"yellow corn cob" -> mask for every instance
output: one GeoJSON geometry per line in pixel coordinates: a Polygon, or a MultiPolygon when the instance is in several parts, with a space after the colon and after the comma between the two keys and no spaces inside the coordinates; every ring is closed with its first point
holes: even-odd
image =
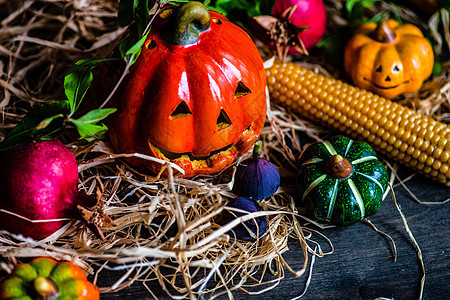
{"type": "Polygon", "coordinates": [[[273,66],[266,70],[268,88],[272,100],[312,120],[326,125],[355,139],[362,139],[373,146],[375,150],[433,179],[450,186],[450,126],[435,120],[406,107],[365,90],[355,87],[333,78],[318,74],[292,63],[282,64],[276,61],[273,66]]]}

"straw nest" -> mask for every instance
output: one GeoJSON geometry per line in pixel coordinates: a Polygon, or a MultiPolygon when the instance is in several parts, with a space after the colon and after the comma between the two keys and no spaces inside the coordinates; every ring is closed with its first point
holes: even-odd
{"type": "MultiPolygon", "coordinates": [[[[263,154],[278,167],[282,178],[282,188],[273,196],[260,202],[265,212],[254,213],[221,227],[216,222],[231,194],[234,166],[216,176],[190,179],[182,179],[172,175],[171,165],[164,165],[169,171],[169,178],[139,173],[123,160],[124,155],[116,153],[107,140],[87,143],[65,135],[62,140],[74,153],[79,163],[80,178],[79,189],[89,195],[101,190],[104,211],[113,221],[114,225],[104,229],[105,241],[99,239],[79,221],[70,221],[56,233],[44,240],[36,241],[4,232],[0,233],[1,268],[9,272],[16,262],[30,257],[45,256],[72,261],[94,276],[92,281],[97,282],[106,269],[117,273],[117,280],[109,286],[101,286],[101,292],[112,292],[138,282],[146,285],[150,281],[157,280],[165,292],[172,297],[214,297],[225,294],[232,298],[232,291],[239,288],[250,293],[261,293],[276,286],[284,276],[286,270],[297,276],[303,276],[311,265],[311,258],[333,253],[333,246],[323,233],[326,227],[307,220],[293,203],[293,179],[296,173],[296,161],[307,143],[324,138],[331,133],[327,130],[289,113],[282,108],[272,106],[268,112],[266,125],[261,135],[264,145],[263,154]],[[263,214],[269,217],[268,231],[256,242],[237,242],[227,231],[242,221],[263,214]],[[288,241],[298,243],[302,251],[298,256],[303,263],[301,270],[293,270],[282,256],[288,249],[288,241]]],[[[63,75],[66,69],[81,58],[103,58],[114,47],[124,30],[116,26],[117,1],[99,0],[34,0],[14,1],[0,0],[0,94],[1,122],[0,139],[20,121],[33,104],[64,98],[63,75]]],[[[444,122],[448,122],[450,100],[449,65],[444,65],[442,74],[426,82],[420,93],[401,99],[402,103],[444,122]]],[[[319,58],[303,57],[299,63],[327,75],[342,76],[342,71],[334,69],[319,58]]],[[[346,22],[337,14],[343,1],[328,1],[330,21],[338,25],[346,22]]],[[[418,18],[405,9],[404,16],[417,22],[418,18]]],[[[240,158],[235,164],[249,155],[240,158]]]]}

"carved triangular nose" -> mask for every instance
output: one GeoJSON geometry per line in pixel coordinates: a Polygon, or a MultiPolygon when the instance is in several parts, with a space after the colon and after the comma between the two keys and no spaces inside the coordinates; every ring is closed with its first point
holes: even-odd
{"type": "Polygon", "coordinates": [[[391,81],[390,77],[388,75],[385,80],[386,81],[391,81]]]}

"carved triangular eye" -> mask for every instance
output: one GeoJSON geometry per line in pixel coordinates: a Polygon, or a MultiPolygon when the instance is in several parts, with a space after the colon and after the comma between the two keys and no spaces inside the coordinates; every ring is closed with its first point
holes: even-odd
{"type": "Polygon", "coordinates": [[[235,98],[243,97],[244,96],[251,93],[251,91],[243,82],[239,82],[237,87],[235,91],[235,98]]]}
{"type": "Polygon", "coordinates": [[[217,120],[216,130],[219,131],[231,126],[232,123],[229,117],[223,109],[222,109],[217,120]]]}
{"type": "Polygon", "coordinates": [[[191,115],[192,115],[192,113],[187,105],[185,101],[182,101],[175,109],[172,113],[171,116],[172,119],[175,119],[185,117],[191,115]]]}
{"type": "Polygon", "coordinates": [[[382,70],[382,66],[381,65],[374,71],[379,72],[383,71],[382,70]]]}
{"type": "Polygon", "coordinates": [[[399,68],[395,65],[393,69],[393,71],[394,71],[398,72],[399,70],[399,68]]]}

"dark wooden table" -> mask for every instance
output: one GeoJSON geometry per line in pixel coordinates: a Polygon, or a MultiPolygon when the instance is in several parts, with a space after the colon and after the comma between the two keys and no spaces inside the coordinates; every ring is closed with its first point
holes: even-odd
{"type": "MultiPolygon", "coordinates": [[[[397,261],[393,261],[393,244],[384,236],[374,231],[368,224],[360,222],[345,228],[334,228],[321,231],[332,241],[335,248],[334,253],[315,260],[309,287],[302,299],[375,299],[379,297],[398,299],[417,299],[422,275],[416,249],[405,229],[401,218],[390,195],[388,196],[378,213],[369,218],[378,229],[390,235],[395,242],[397,249],[397,261]]],[[[426,274],[423,298],[431,300],[450,299],[450,219],[450,202],[439,205],[421,205],[413,200],[403,187],[399,186],[395,190],[398,203],[406,217],[409,226],[422,251],[426,274]]],[[[276,288],[260,295],[249,295],[239,291],[234,293],[235,299],[251,299],[260,300],[291,299],[301,294],[304,290],[308,274],[296,278],[286,270],[285,277],[276,288]]],[[[436,202],[444,201],[450,197],[450,189],[421,176],[416,176],[406,184],[421,201],[436,202]]],[[[142,283],[136,281],[132,286],[116,292],[100,295],[103,300],[153,299],[142,283]]],[[[302,268],[303,260],[299,261],[297,257],[302,257],[299,244],[292,240],[289,251],[284,254],[285,259],[296,271],[302,268]]],[[[100,286],[110,286],[121,276],[105,271],[96,283],[100,286]]],[[[159,299],[169,299],[156,282],[150,288],[159,299]]],[[[400,173],[403,178],[407,176],[408,170],[402,169],[400,173]]],[[[443,55],[442,62],[447,59],[443,55]]],[[[29,16],[23,20],[29,20],[29,16]]]]}
{"type": "MultiPolygon", "coordinates": [[[[397,261],[393,261],[393,244],[384,236],[376,232],[366,223],[360,222],[348,227],[328,229],[323,231],[333,243],[335,250],[333,254],[315,260],[309,287],[302,299],[374,299],[381,297],[397,299],[417,299],[422,276],[416,249],[404,227],[402,220],[391,196],[388,196],[377,214],[369,218],[378,229],[390,235],[395,242],[397,249],[397,261]]],[[[399,186],[394,189],[397,201],[406,217],[409,226],[422,252],[426,275],[423,299],[437,300],[442,299],[450,299],[450,219],[450,202],[444,204],[426,205],[415,202],[403,187],[399,186]]],[[[286,270],[285,277],[276,288],[260,295],[248,295],[242,292],[234,292],[235,299],[290,299],[301,294],[305,286],[307,275],[296,278],[286,270]]],[[[421,201],[440,202],[450,197],[450,188],[437,184],[426,178],[417,175],[405,184],[421,201]]],[[[143,285],[138,282],[130,287],[114,293],[102,295],[101,299],[153,299],[143,285]]],[[[298,243],[291,243],[289,251],[283,255],[294,269],[301,269],[303,261],[297,261],[301,250],[298,243]]],[[[103,276],[98,283],[101,287],[112,283],[118,278],[103,276]]],[[[159,286],[154,285],[151,290],[161,299],[168,299],[159,286]]],[[[408,170],[401,169],[400,173],[407,177],[408,170]]]]}

